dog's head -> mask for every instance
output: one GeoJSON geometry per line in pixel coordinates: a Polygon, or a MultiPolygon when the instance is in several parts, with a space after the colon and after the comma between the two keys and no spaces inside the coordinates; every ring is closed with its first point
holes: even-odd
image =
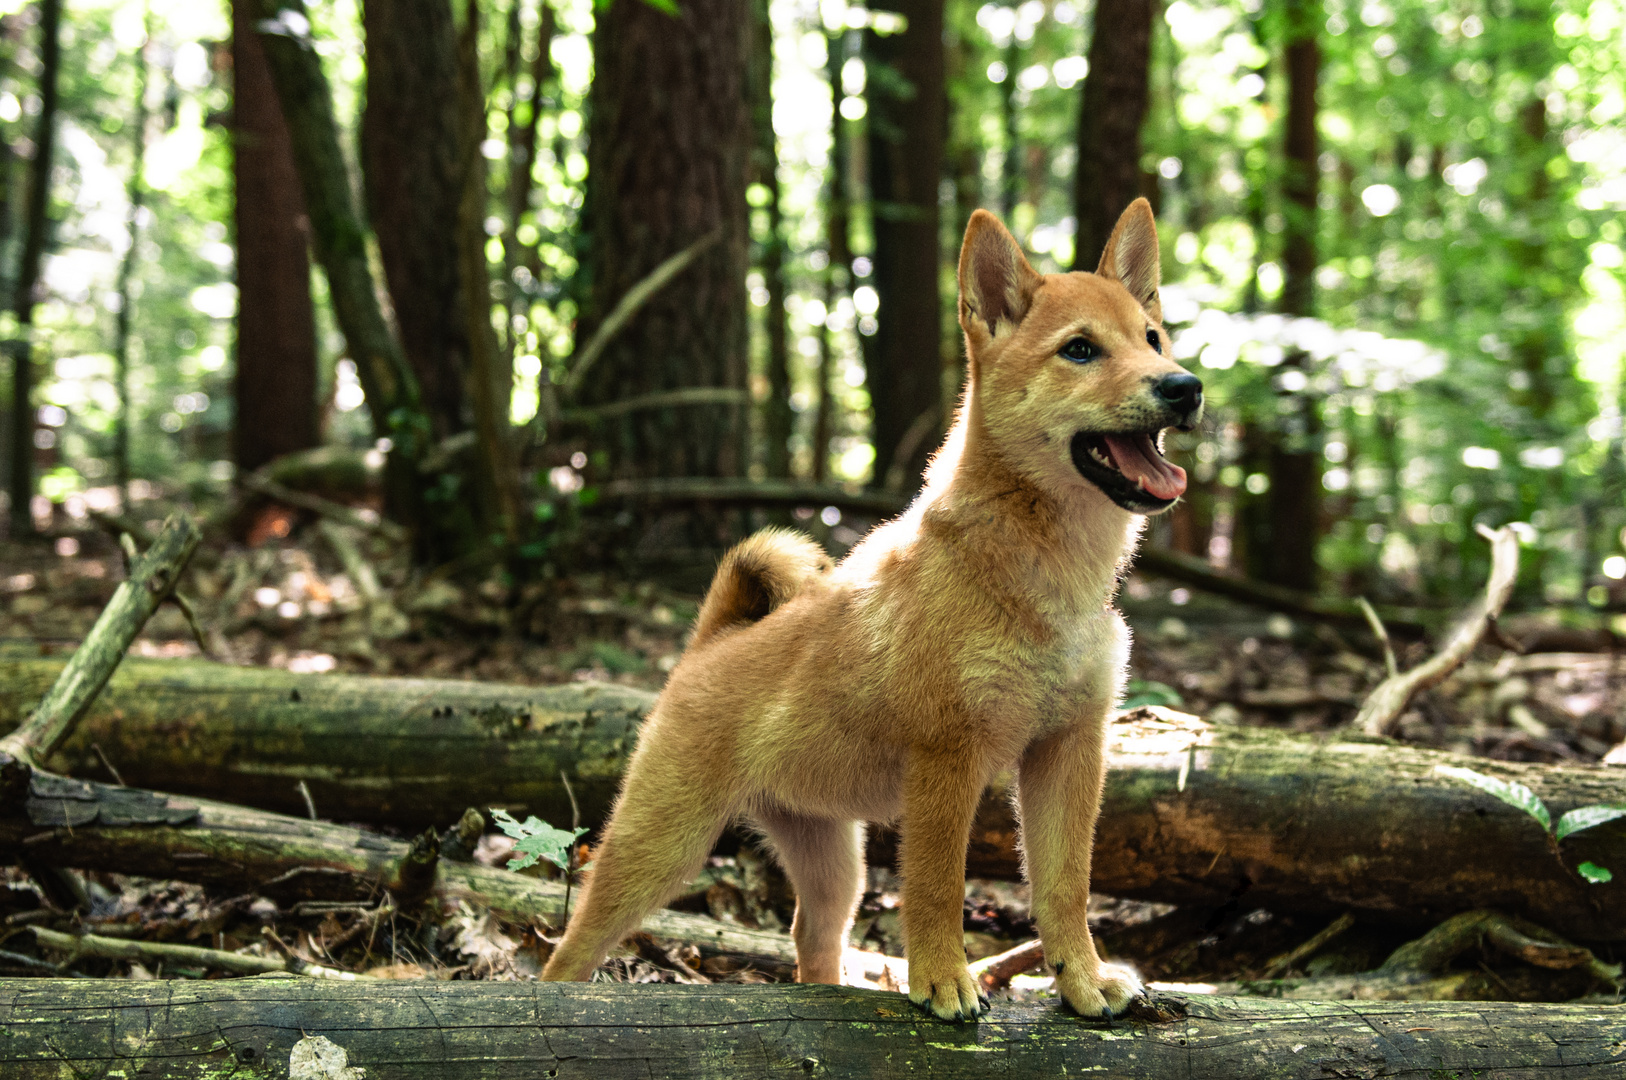
{"type": "Polygon", "coordinates": [[[1191,431],[1202,417],[1202,382],[1169,359],[1169,339],[1161,325],[1159,244],[1149,203],[1137,198],[1118,221],[1095,273],[1039,274],[1032,269],[1015,240],[994,215],[979,209],[971,217],[959,262],[960,316],[987,436],[1000,456],[1045,488],[1099,492],[1131,513],[1152,514],[1168,508],[1186,490],[1185,472],[1161,456],[1162,432],[1169,427],[1191,431]]]}

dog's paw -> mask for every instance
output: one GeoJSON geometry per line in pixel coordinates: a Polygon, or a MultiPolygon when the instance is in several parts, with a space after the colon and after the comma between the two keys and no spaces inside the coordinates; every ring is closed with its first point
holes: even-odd
{"type": "Polygon", "coordinates": [[[960,1021],[974,1021],[989,1010],[989,1001],[963,963],[937,972],[929,972],[911,962],[909,973],[909,998],[913,1003],[941,1019],[960,1021]]]}
{"type": "Polygon", "coordinates": [[[1111,1017],[1122,1013],[1134,999],[1144,994],[1144,988],[1138,976],[1130,969],[1115,964],[1097,963],[1092,973],[1085,964],[1057,963],[1056,967],[1055,988],[1071,1008],[1082,1016],[1093,1018],[1111,1017]]]}

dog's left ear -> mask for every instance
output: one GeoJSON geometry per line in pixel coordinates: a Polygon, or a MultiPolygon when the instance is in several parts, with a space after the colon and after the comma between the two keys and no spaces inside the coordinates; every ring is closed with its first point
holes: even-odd
{"type": "Polygon", "coordinates": [[[1107,243],[1096,273],[1100,276],[1119,281],[1157,322],[1163,321],[1158,289],[1160,280],[1159,245],[1154,218],[1148,200],[1138,197],[1122,214],[1107,243]]]}
{"type": "Polygon", "coordinates": [[[969,316],[984,322],[990,335],[997,336],[1001,321],[1011,329],[1025,317],[1041,277],[1031,267],[1015,239],[997,218],[986,210],[978,209],[971,215],[960,256],[958,274],[962,321],[969,328],[969,316]]]}

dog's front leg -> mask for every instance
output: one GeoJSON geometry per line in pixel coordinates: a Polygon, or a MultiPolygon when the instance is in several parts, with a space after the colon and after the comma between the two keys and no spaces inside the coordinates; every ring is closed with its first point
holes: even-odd
{"type": "Polygon", "coordinates": [[[907,771],[902,845],[903,891],[902,919],[904,924],[910,1000],[944,1019],[973,1020],[988,1009],[988,1002],[969,973],[964,948],[963,919],[965,861],[970,827],[985,781],[980,765],[965,753],[919,750],[912,752],[907,771]]]}
{"type": "Polygon", "coordinates": [[[1025,870],[1033,889],[1033,911],[1047,961],[1054,967],[1056,989],[1068,1004],[1082,1015],[1094,1017],[1119,1013],[1143,990],[1138,977],[1129,969],[1100,961],[1087,924],[1092,842],[1103,788],[1105,711],[1092,709],[1090,715],[1029,746],[1021,759],[1018,788],[1025,870]]]}

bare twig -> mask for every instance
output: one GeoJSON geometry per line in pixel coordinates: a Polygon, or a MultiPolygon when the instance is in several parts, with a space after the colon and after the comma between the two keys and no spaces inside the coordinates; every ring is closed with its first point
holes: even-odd
{"type": "Polygon", "coordinates": [[[1271,960],[1264,969],[1262,977],[1268,979],[1279,978],[1318,952],[1353,927],[1355,923],[1354,917],[1346,912],[1321,931],[1290,951],[1271,960]]]}
{"type": "Polygon", "coordinates": [[[1043,944],[1038,938],[1019,945],[1005,952],[985,958],[969,965],[969,973],[985,990],[996,990],[1008,986],[1013,976],[1028,971],[1041,963],[1044,958],[1043,944]]]}
{"type": "Polygon", "coordinates": [[[194,522],[182,515],[171,516],[150,549],[132,565],[129,576],[118,588],[85,639],[30,718],[0,742],[0,753],[30,763],[45,759],[65,739],[99,693],[152,613],[171,594],[175,583],[201,537],[194,522]]]}
{"type": "Polygon", "coordinates": [[[700,405],[744,405],[750,402],[749,393],[743,389],[728,387],[688,387],[675,390],[646,394],[590,408],[573,408],[562,411],[561,419],[572,422],[593,423],[634,412],[653,409],[700,405]]]}
{"type": "Polygon", "coordinates": [[[1367,698],[1353,725],[1372,737],[1388,735],[1415,694],[1441,682],[1464,662],[1485,634],[1490,619],[1499,614],[1511,594],[1517,578],[1519,559],[1519,541],[1511,526],[1492,531],[1480,525],[1479,531],[1492,545],[1492,567],[1484,598],[1458,627],[1436,655],[1408,672],[1387,677],[1367,698]]]}
{"type": "Polygon", "coordinates": [[[1356,601],[1383,650],[1387,676],[1391,678],[1397,677],[1399,672],[1392,644],[1386,628],[1374,608],[1364,596],[1359,596],[1356,601]]]}
{"type": "Polygon", "coordinates": [[[117,770],[112,764],[98,743],[92,742],[91,747],[104,767],[118,786],[123,787],[125,783],[117,770]]]}
{"type": "Polygon", "coordinates": [[[318,820],[318,814],[311,793],[305,780],[301,779],[297,782],[296,787],[305,804],[310,820],[318,820]]]}
{"type": "Polygon", "coordinates": [[[401,542],[408,538],[407,529],[372,512],[366,512],[310,493],[298,491],[259,473],[245,475],[242,482],[250,489],[278,502],[314,513],[322,518],[355,528],[376,532],[395,542],[401,542]]]}

